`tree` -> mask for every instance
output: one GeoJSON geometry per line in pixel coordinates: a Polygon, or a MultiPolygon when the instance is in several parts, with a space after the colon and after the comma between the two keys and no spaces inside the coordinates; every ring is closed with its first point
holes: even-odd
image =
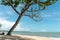
{"type": "Polygon", "coordinates": [[[14,29],[14,27],[15,29],[17,25],[22,17],[23,16],[27,16],[36,21],[39,21],[40,17],[39,13],[37,13],[38,11],[43,10],[48,6],[53,4],[58,0],[47,0],[43,2],[44,1],[38,0],[1,0],[1,4],[7,6],[11,6],[12,8],[16,13],[17,15],[18,13],[18,17],[15,23],[12,27],[8,32],[7,35],[11,35],[11,34],[14,29]],[[18,7],[22,8],[20,13],[16,8],[18,7]],[[24,7],[21,7],[18,5],[23,4],[24,4],[24,7]],[[39,8],[34,8],[33,5],[36,5],[34,6],[39,5],[37,7],[39,8]],[[26,13],[29,12],[28,14],[26,13]]]}
{"type": "Polygon", "coordinates": [[[1,29],[1,25],[0,23],[0,27],[1,29]]]}
{"type": "Polygon", "coordinates": [[[2,26],[0,23],[0,28],[2,26]]]}

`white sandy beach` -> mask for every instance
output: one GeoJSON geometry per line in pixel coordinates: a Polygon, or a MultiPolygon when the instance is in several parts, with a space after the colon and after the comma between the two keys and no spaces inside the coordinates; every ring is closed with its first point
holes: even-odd
{"type": "Polygon", "coordinates": [[[56,38],[48,37],[43,37],[33,36],[21,35],[15,35],[18,36],[25,38],[31,38],[37,40],[60,40],[60,38],[56,38]]]}

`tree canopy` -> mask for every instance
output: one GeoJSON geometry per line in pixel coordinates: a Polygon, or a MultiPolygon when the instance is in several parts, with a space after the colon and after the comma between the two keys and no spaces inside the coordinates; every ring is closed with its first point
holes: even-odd
{"type": "Polygon", "coordinates": [[[2,26],[0,23],[0,28],[2,26]]]}
{"type": "MultiPolygon", "coordinates": [[[[26,4],[31,3],[38,4],[40,6],[46,6],[54,4],[57,0],[47,0],[43,2],[42,2],[39,0],[11,0],[11,4],[15,7],[16,7],[20,4],[22,3],[26,5],[26,4]],[[31,1],[31,2],[30,3],[30,1],[31,1]]],[[[2,4],[6,6],[6,5],[10,5],[8,2],[8,0],[2,0],[2,4]]]]}
{"type": "MultiPolygon", "coordinates": [[[[27,16],[33,19],[33,20],[38,21],[40,17],[39,13],[38,14],[36,13],[37,11],[44,10],[48,6],[53,4],[56,3],[57,0],[46,0],[46,1],[41,1],[41,0],[11,0],[9,1],[9,0],[1,0],[1,4],[6,6],[12,6],[13,9],[17,12],[17,14],[21,14],[19,12],[17,12],[16,8],[21,4],[24,4],[25,7],[26,7],[26,5],[31,4],[31,7],[29,7],[26,11],[23,16],[27,16]],[[26,14],[26,12],[31,12],[29,14],[26,14]],[[38,5],[37,7],[33,7],[34,4],[35,6],[38,5]],[[39,7],[37,8],[37,7],[39,7]],[[37,18],[37,19],[36,18],[37,18]]],[[[22,8],[22,11],[24,7],[19,7],[22,8]]]]}
{"type": "Polygon", "coordinates": [[[40,15],[39,15],[40,13],[37,12],[41,10],[44,10],[48,6],[53,4],[56,3],[57,0],[46,0],[46,1],[42,1],[42,0],[1,0],[1,4],[6,6],[11,6],[12,8],[16,12],[16,14],[18,14],[19,15],[14,25],[12,26],[12,28],[8,31],[7,35],[11,35],[11,33],[14,30],[14,28],[16,28],[17,25],[22,17],[22,16],[27,16],[36,21],[39,21],[41,17],[40,17],[40,15]],[[21,9],[21,12],[20,11],[18,11],[17,7],[19,7],[21,9]],[[23,4],[23,7],[19,6],[19,5],[23,4]],[[33,5],[35,5],[34,7],[33,5]],[[36,7],[36,6],[38,6],[36,7]],[[21,8],[22,8],[22,9],[21,8]]]}

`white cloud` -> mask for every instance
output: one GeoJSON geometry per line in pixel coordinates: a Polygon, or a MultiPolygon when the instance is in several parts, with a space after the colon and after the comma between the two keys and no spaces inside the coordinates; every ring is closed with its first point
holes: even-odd
{"type": "Polygon", "coordinates": [[[0,24],[2,25],[1,30],[9,30],[14,23],[14,22],[9,21],[2,19],[0,19],[0,24]]]}
{"type": "Polygon", "coordinates": [[[59,19],[55,19],[55,20],[60,21],[60,17],[59,19]]]}
{"type": "MultiPolygon", "coordinates": [[[[2,28],[1,26],[0,30],[7,30],[7,31],[12,27],[15,22],[9,21],[5,19],[1,18],[0,19],[0,24],[2,24],[2,28]]],[[[22,24],[20,22],[14,30],[15,31],[30,31],[30,29],[26,27],[22,27],[22,24]]]]}
{"type": "MultiPolygon", "coordinates": [[[[0,30],[8,30],[12,27],[15,22],[9,21],[6,19],[9,17],[5,17],[3,13],[1,11],[0,14],[0,24],[2,24],[2,28],[1,26],[0,30]]],[[[22,24],[22,23],[19,23],[15,29],[14,31],[29,31],[31,30],[27,27],[23,27],[22,24]]],[[[9,11],[8,13],[8,11],[6,12],[10,15],[11,15],[13,14],[9,11]]]]}
{"type": "Polygon", "coordinates": [[[2,11],[1,13],[0,11],[0,16],[3,15],[2,11]]]}
{"type": "Polygon", "coordinates": [[[47,30],[46,29],[42,29],[39,31],[43,32],[47,32],[47,30]]]}
{"type": "Polygon", "coordinates": [[[56,15],[60,15],[60,13],[59,12],[55,12],[55,10],[52,14],[56,15]]]}
{"type": "Polygon", "coordinates": [[[44,17],[51,17],[53,15],[45,13],[41,13],[41,16],[44,17]]]}
{"type": "Polygon", "coordinates": [[[1,11],[0,13],[0,17],[3,17],[4,15],[1,11]]]}
{"type": "Polygon", "coordinates": [[[10,11],[6,11],[7,14],[11,16],[13,13],[10,11]]]}
{"type": "Polygon", "coordinates": [[[0,19],[7,19],[9,17],[5,17],[7,16],[2,12],[0,12],[0,19]]]}
{"type": "Polygon", "coordinates": [[[55,15],[57,15],[57,13],[55,12],[52,13],[55,15]]]}
{"type": "Polygon", "coordinates": [[[52,15],[49,15],[45,14],[47,15],[42,15],[42,17],[50,17],[52,15]]]}

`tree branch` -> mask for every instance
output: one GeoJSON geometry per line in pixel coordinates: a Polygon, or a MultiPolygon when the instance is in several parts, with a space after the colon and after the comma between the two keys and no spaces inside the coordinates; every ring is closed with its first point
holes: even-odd
{"type": "Polygon", "coordinates": [[[8,1],[8,2],[15,12],[19,15],[20,15],[20,14],[13,5],[12,6],[11,0],[8,1]]]}
{"type": "Polygon", "coordinates": [[[35,19],[33,18],[40,18],[38,19],[42,18],[38,16],[33,14],[31,15],[24,14],[24,16],[28,16],[29,17],[35,21],[36,21],[36,22],[41,20],[35,19]]]}
{"type": "MultiPolygon", "coordinates": [[[[11,0],[8,1],[11,6],[15,12],[19,15],[20,15],[26,11],[29,7],[29,6],[33,4],[34,3],[30,3],[26,5],[25,6],[24,8],[23,8],[21,13],[19,13],[13,5],[12,6],[11,0]]],[[[30,2],[31,2],[31,1],[30,0],[30,2]]]]}
{"type": "Polygon", "coordinates": [[[22,10],[21,14],[19,15],[22,15],[33,3],[30,3],[26,5],[25,6],[22,10]]]}

